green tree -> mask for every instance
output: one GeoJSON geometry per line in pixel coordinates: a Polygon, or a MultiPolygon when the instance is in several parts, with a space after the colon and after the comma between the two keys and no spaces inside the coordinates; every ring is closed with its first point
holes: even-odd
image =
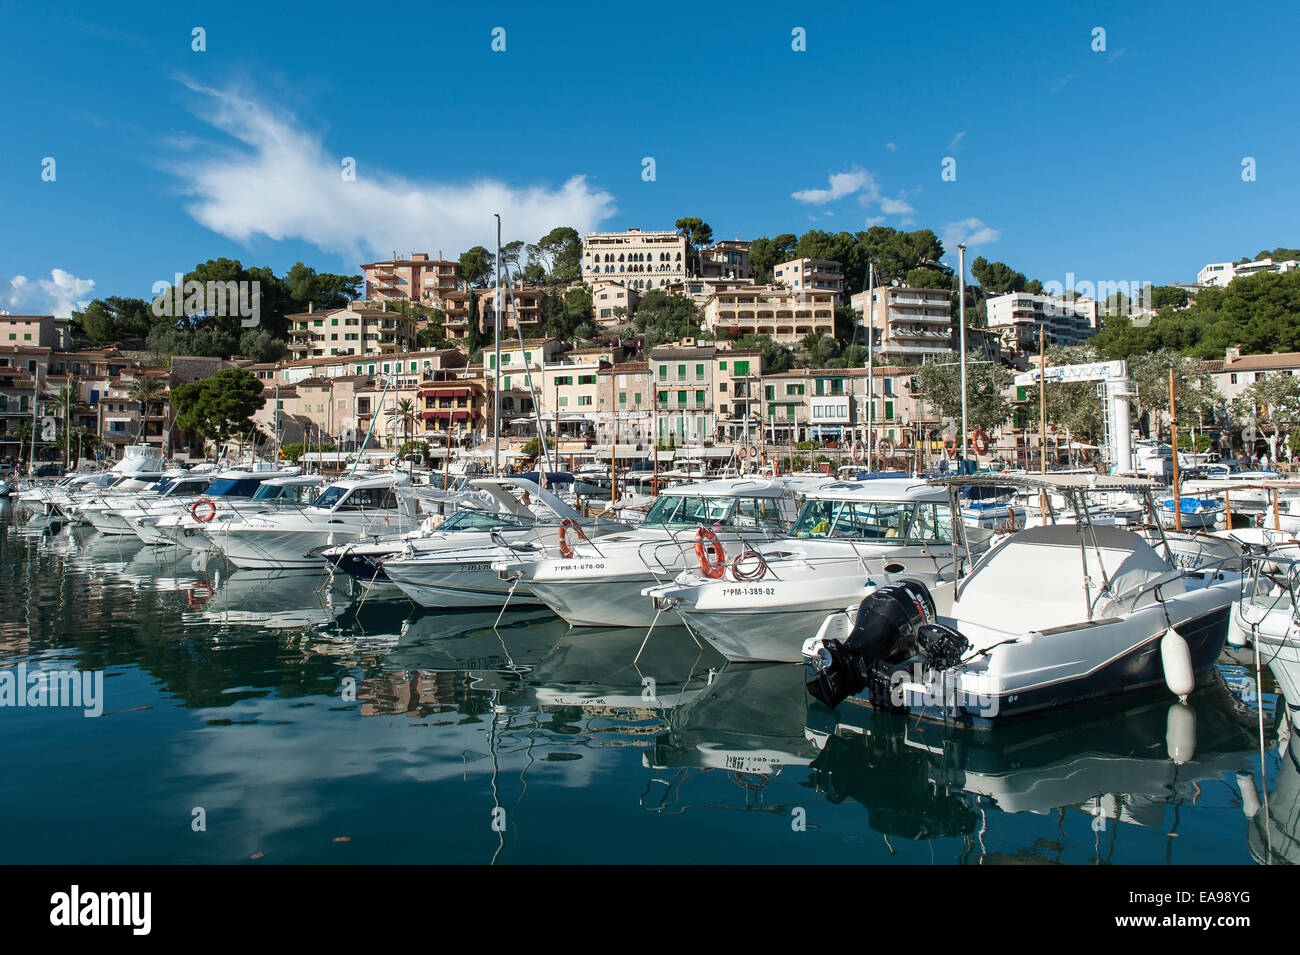
{"type": "MultiPolygon", "coordinates": [[[[1007,392],[1013,382],[1011,372],[1001,364],[986,361],[976,352],[969,352],[967,358],[967,419],[970,429],[991,433],[1004,425],[1010,415],[1011,407],[1007,392]]],[[[961,419],[961,402],[960,365],[955,361],[942,363],[929,361],[918,368],[916,378],[919,392],[930,407],[938,409],[939,415],[959,423],[961,419]]]]}
{"type": "Polygon", "coordinates": [[[241,368],[229,368],[218,372],[209,378],[181,385],[172,391],[172,399],[177,411],[176,424],[183,429],[196,431],[220,446],[234,438],[257,433],[252,417],[266,402],[261,383],[255,376],[241,368]]]}
{"type": "Polygon", "coordinates": [[[536,268],[534,281],[552,284],[562,284],[577,280],[581,275],[582,243],[578,231],[566,225],[552,229],[535,244],[528,247],[529,265],[536,268]]]}
{"type": "Polygon", "coordinates": [[[755,285],[771,284],[775,265],[792,258],[798,237],[790,233],[783,233],[771,238],[761,237],[752,241],[750,247],[750,265],[755,285]]]}
{"type": "Polygon", "coordinates": [[[403,398],[395,402],[394,406],[390,407],[385,413],[389,423],[390,430],[399,431],[403,439],[408,439],[414,430],[416,407],[414,401],[408,398],[403,398]]]}
{"type": "Polygon", "coordinates": [[[663,343],[690,336],[697,337],[701,334],[701,316],[695,304],[691,299],[676,293],[671,294],[659,289],[651,289],[642,297],[633,321],[638,332],[644,336],[644,342],[647,349],[663,343]]]}
{"type": "Polygon", "coordinates": [[[92,301],[83,312],[72,311],[72,326],[93,345],[103,345],[134,339],[143,339],[148,335],[153,323],[149,302],[142,299],[115,296],[92,301]]]}
{"type": "Polygon", "coordinates": [[[1300,379],[1283,373],[1268,373],[1257,378],[1235,399],[1231,410],[1238,422],[1244,425],[1253,422],[1269,440],[1272,457],[1276,458],[1278,441],[1284,433],[1293,432],[1300,419],[1300,379]]]}
{"type": "Polygon", "coordinates": [[[462,278],[472,286],[482,288],[487,286],[494,275],[495,265],[495,255],[483,246],[474,246],[459,256],[459,265],[462,278]]]}
{"type": "Polygon", "coordinates": [[[1174,371],[1175,395],[1180,428],[1187,429],[1194,423],[1199,425],[1206,415],[1213,417],[1222,400],[1210,373],[1205,370],[1202,362],[1179,354],[1169,349],[1160,349],[1154,352],[1133,355],[1127,362],[1128,375],[1136,396],[1131,405],[1138,419],[1145,415],[1167,414],[1169,407],[1169,381],[1171,367],[1174,371]]]}
{"type": "Polygon", "coordinates": [[[1024,292],[1028,281],[1023,273],[1016,271],[1002,262],[990,262],[981,255],[971,263],[971,273],[979,283],[981,288],[988,297],[1012,292],[1024,292]]]}
{"type": "Polygon", "coordinates": [[[688,264],[691,274],[697,275],[701,272],[700,265],[699,250],[712,242],[712,228],[699,217],[684,217],[676,220],[675,225],[676,231],[686,239],[688,264]]]}
{"type": "Polygon", "coordinates": [[[288,354],[288,348],[285,342],[264,329],[254,328],[247,331],[240,337],[239,350],[246,357],[258,363],[278,362],[288,354]]]}

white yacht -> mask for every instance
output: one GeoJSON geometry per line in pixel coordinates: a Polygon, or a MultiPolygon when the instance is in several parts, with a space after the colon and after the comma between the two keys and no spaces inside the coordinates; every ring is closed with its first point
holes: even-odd
{"type": "Polygon", "coordinates": [[[952,512],[947,490],[914,479],[876,479],[867,481],[831,482],[809,492],[790,538],[761,542],[726,554],[724,545],[718,561],[707,560],[682,572],[672,583],[651,587],[644,592],[659,609],[675,611],[691,629],[731,661],[800,661],[802,643],[830,613],[858,600],[880,580],[901,574],[931,586],[950,580],[959,551],[954,541],[952,512]]]}
{"type": "Polygon", "coordinates": [[[752,546],[787,532],[797,515],[800,495],[810,484],[804,480],[732,479],[676,486],[663,491],[636,530],[612,534],[596,541],[568,540],[558,552],[527,559],[512,558],[495,564],[503,580],[517,580],[560,616],[574,626],[650,626],[656,619],[655,605],[642,593],[649,587],[669,581],[705,552],[714,561],[729,549],[734,553],[741,545],[752,546]]]}
{"type": "Polygon", "coordinates": [[[323,569],[327,564],[319,552],[333,545],[377,534],[401,533],[419,526],[421,518],[406,475],[386,473],[342,480],[330,486],[307,506],[273,513],[248,515],[245,520],[226,522],[219,530],[207,532],[208,540],[239,568],[282,568],[323,569]]]}
{"type": "Polygon", "coordinates": [[[138,512],[147,502],[164,500],[174,491],[182,496],[200,491],[212,481],[210,475],[202,475],[196,480],[188,479],[185,469],[171,469],[143,487],[136,487],[143,475],[127,478],[105,489],[90,500],[68,504],[66,510],[88,523],[102,534],[113,536],[134,536],[133,527],[123,515],[132,512],[138,512]]]}
{"type": "MultiPolygon", "coordinates": [[[[830,616],[802,650],[813,677],[808,687],[817,699],[832,707],[850,697],[875,706],[985,728],[1023,714],[1165,683],[1177,695],[1184,698],[1213,666],[1227,639],[1230,608],[1245,583],[1241,575],[1209,566],[1196,570],[1177,569],[1167,548],[1164,557],[1137,533],[1121,528],[1082,522],[1032,527],[1001,539],[958,581],[930,589],[915,580],[882,587],[856,606],[830,616]]],[[[1139,478],[1050,474],[1015,479],[1029,486],[1061,490],[1132,489],[1150,493],[1151,483],[1139,478]]],[[[951,488],[982,479],[966,476],[934,482],[951,488]]]]}
{"type": "Polygon", "coordinates": [[[268,513],[287,505],[308,503],[315,498],[324,479],[319,475],[304,475],[297,467],[276,471],[221,471],[203,491],[146,508],[131,520],[134,532],[144,543],[158,546],[185,545],[198,550],[211,549],[211,543],[200,534],[210,526],[221,527],[223,522],[244,514],[268,513]]]}
{"type": "Polygon", "coordinates": [[[380,571],[412,600],[424,607],[453,608],[540,604],[526,587],[504,579],[493,569],[494,562],[544,555],[572,534],[594,539],[627,528],[618,522],[587,519],[550,492],[523,478],[505,478],[471,480],[471,487],[492,497],[491,508],[463,506],[433,532],[407,541],[401,552],[375,559],[380,571]]]}

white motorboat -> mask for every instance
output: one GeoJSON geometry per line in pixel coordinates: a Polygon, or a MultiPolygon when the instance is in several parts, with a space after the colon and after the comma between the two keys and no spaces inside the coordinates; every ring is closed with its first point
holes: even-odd
{"type": "Polygon", "coordinates": [[[143,506],[138,513],[124,514],[136,534],[144,543],[159,546],[184,545],[201,550],[210,549],[211,544],[199,534],[215,521],[226,521],[241,513],[267,513],[285,505],[306,503],[315,498],[317,489],[324,479],[318,475],[302,475],[298,467],[278,471],[262,470],[256,471],[234,470],[206,476],[209,483],[197,493],[171,495],[162,501],[143,506]]]}
{"type": "MultiPolygon", "coordinates": [[[[1025,714],[1165,683],[1179,696],[1186,696],[1214,664],[1226,641],[1231,606],[1247,583],[1241,575],[1209,566],[1194,571],[1177,568],[1167,547],[1162,557],[1143,537],[1127,529],[1091,524],[1080,506],[1080,521],[1029,528],[999,540],[957,583],[932,590],[915,581],[882,587],[856,607],[828,617],[802,651],[813,677],[808,686],[815,697],[832,708],[849,697],[880,708],[908,711],[923,717],[985,727],[1025,714]]],[[[1049,474],[1015,479],[1028,486],[1070,491],[1125,489],[1150,493],[1151,482],[1136,478],[1049,474]]],[[[965,477],[935,481],[953,488],[982,479],[965,477]]]]}
{"type": "Polygon", "coordinates": [[[830,613],[858,600],[881,579],[902,574],[931,586],[951,579],[956,558],[951,509],[946,489],[908,478],[828,483],[808,493],[791,538],[759,543],[729,554],[721,542],[706,551],[700,565],[683,571],[672,583],[646,589],[658,609],[675,611],[690,629],[732,661],[800,661],[802,643],[830,613]]]}
{"type": "Polygon", "coordinates": [[[809,487],[808,481],[745,478],[675,486],[662,491],[642,523],[633,531],[608,535],[598,541],[568,541],[558,552],[529,559],[510,558],[495,565],[504,580],[517,581],[573,626],[651,626],[657,614],[652,601],[642,594],[649,587],[669,581],[696,559],[696,534],[704,527],[722,548],[750,547],[786,532],[797,515],[800,493],[809,487]]]}
{"type": "Polygon", "coordinates": [[[241,568],[325,568],[326,562],[320,554],[325,548],[367,536],[400,533],[416,528],[422,519],[406,475],[390,472],[339,481],[327,488],[309,505],[273,513],[248,515],[245,520],[226,522],[219,532],[208,532],[207,537],[232,563],[241,568]]]}
{"type": "MultiPolygon", "coordinates": [[[[377,570],[420,606],[446,608],[541,604],[528,588],[500,575],[492,565],[499,561],[544,556],[573,535],[596,541],[610,533],[627,529],[623,523],[586,519],[551,492],[524,478],[504,477],[470,481],[471,487],[490,499],[491,507],[462,506],[433,532],[405,541],[400,552],[385,556],[358,556],[377,565],[377,570]]],[[[341,559],[353,556],[348,550],[336,548],[333,554],[341,559]]],[[[384,541],[371,543],[372,548],[384,548],[384,541]]]]}
{"type": "Polygon", "coordinates": [[[91,500],[71,503],[63,509],[89,524],[102,534],[113,536],[135,535],[133,527],[123,515],[127,513],[138,512],[146,502],[163,500],[174,491],[186,495],[200,491],[210,483],[211,475],[201,475],[195,482],[187,479],[188,472],[183,469],[172,469],[165,472],[144,487],[135,486],[145,475],[139,474],[113,485],[94,496],[91,500]]]}

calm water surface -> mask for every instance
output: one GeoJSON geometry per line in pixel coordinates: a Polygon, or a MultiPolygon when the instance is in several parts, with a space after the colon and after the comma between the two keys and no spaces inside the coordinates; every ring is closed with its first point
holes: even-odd
{"type": "Polygon", "coordinates": [[[19,863],[622,863],[1243,863],[1291,860],[1300,826],[1300,775],[1266,675],[1264,787],[1252,671],[1223,666],[1224,678],[1194,696],[1195,728],[1170,722],[1170,696],[1160,692],[988,734],[962,734],[851,708],[838,716],[806,703],[800,666],[730,666],[680,629],[657,629],[634,666],[643,631],[577,630],[542,610],[496,613],[421,611],[399,595],[359,597],[317,575],[252,573],[87,529],[21,524],[0,501],[0,668],[102,670],[105,713],[96,719],[69,708],[0,707],[0,862],[19,863]],[[1169,759],[1171,733],[1196,750],[1181,764],[1169,759]],[[1242,793],[1269,802],[1248,819],[1242,793]],[[207,830],[194,831],[195,809],[202,809],[207,830]]]}

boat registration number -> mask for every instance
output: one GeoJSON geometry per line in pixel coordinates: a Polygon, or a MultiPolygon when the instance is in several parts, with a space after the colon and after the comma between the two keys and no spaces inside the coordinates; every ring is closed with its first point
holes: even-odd
{"type": "Polygon", "coordinates": [[[771,596],[775,595],[775,588],[771,587],[732,587],[723,589],[722,593],[724,597],[767,596],[771,596]]]}
{"type": "Polygon", "coordinates": [[[606,567],[605,563],[601,562],[566,562],[561,564],[556,564],[556,571],[561,573],[570,572],[602,570],[606,567]]]}

